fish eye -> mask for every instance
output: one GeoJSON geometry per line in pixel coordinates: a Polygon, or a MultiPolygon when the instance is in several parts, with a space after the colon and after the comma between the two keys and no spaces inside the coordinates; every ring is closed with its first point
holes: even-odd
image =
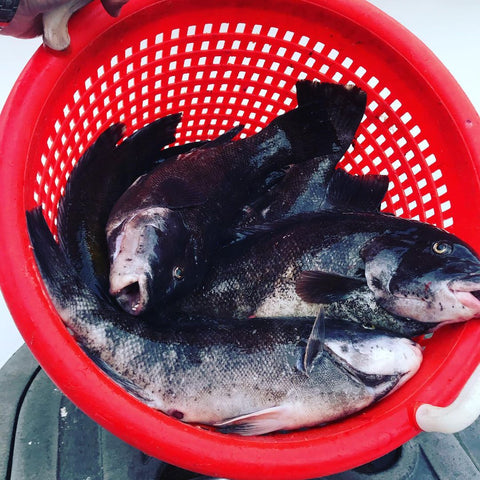
{"type": "Polygon", "coordinates": [[[184,277],[184,271],[182,267],[176,266],[173,270],[173,277],[177,280],[182,280],[184,277]]]}
{"type": "Polygon", "coordinates": [[[449,254],[453,251],[453,247],[449,243],[443,242],[435,242],[432,246],[432,248],[433,252],[439,255],[442,255],[449,254]]]}

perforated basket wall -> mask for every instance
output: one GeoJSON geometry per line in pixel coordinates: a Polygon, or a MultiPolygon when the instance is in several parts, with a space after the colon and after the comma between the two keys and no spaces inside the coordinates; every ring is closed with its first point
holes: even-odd
{"type": "Polygon", "coordinates": [[[194,1],[186,0],[161,1],[131,0],[118,20],[110,19],[97,4],[87,6],[71,23],[72,46],[67,52],[56,54],[41,48],[32,59],[15,86],[0,119],[0,196],[4,207],[0,212],[2,257],[0,277],[3,292],[22,335],[47,373],[75,403],[101,424],[146,453],[195,471],[237,478],[310,478],[352,468],[387,453],[419,432],[412,415],[422,401],[443,405],[452,401],[479,361],[480,326],[475,322],[441,329],[426,343],[425,360],[418,374],[404,387],[375,406],[344,421],[306,431],[252,438],[223,435],[187,425],[151,410],[129,396],[91,364],[66,331],[44,292],[29,246],[24,215],[26,209],[42,203],[54,231],[58,203],[73,165],[104,128],[120,120],[127,125],[127,135],[158,117],[177,111],[185,112],[176,140],[180,143],[215,137],[239,122],[246,124],[243,135],[252,135],[279,114],[296,106],[294,84],[299,77],[358,85],[368,92],[368,107],[354,143],[340,165],[352,173],[387,173],[392,181],[383,209],[401,216],[420,219],[452,231],[475,246],[480,244],[478,159],[480,131],[478,115],[447,71],[414,36],[366,2],[341,0],[194,1]]]}

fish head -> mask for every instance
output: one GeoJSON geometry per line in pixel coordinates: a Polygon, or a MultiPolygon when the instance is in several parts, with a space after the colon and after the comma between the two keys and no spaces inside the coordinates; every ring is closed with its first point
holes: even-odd
{"type": "Polygon", "coordinates": [[[110,222],[106,232],[110,259],[110,293],[125,311],[134,315],[139,315],[154,306],[162,304],[180,289],[185,288],[189,274],[195,267],[189,240],[190,236],[179,213],[167,208],[154,207],[137,211],[125,218],[110,222]]]}
{"type": "Polygon", "coordinates": [[[425,224],[408,232],[398,233],[386,233],[370,240],[362,250],[361,255],[365,263],[365,274],[368,286],[372,291],[378,304],[390,313],[422,322],[440,324],[461,322],[480,316],[480,259],[473,249],[455,236],[435,227],[425,224]]]}
{"type": "Polygon", "coordinates": [[[379,330],[369,330],[353,328],[349,325],[328,338],[327,349],[338,357],[347,370],[351,369],[355,370],[359,379],[374,389],[374,393],[380,397],[396,390],[407,381],[418,371],[423,359],[422,347],[411,339],[398,336],[379,330]]]}

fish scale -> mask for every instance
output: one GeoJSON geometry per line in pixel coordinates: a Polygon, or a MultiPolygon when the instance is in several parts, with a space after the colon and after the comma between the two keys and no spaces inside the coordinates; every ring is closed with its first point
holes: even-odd
{"type": "Polygon", "coordinates": [[[163,163],[142,177],[125,192],[112,209],[106,230],[110,256],[110,292],[127,312],[138,315],[156,306],[162,307],[171,300],[187,293],[200,284],[215,251],[222,245],[240,219],[244,206],[259,198],[286,167],[319,158],[332,167],[347,148],[345,134],[358,126],[361,115],[350,116],[352,109],[364,110],[365,94],[359,89],[337,85],[299,80],[297,84],[298,107],[279,116],[254,135],[208,148],[201,147],[163,163]],[[140,252],[138,246],[142,232],[147,229],[152,233],[146,249],[140,252]]]}
{"type": "MultiPolygon", "coordinates": [[[[356,225],[348,225],[350,231],[342,232],[340,219],[336,214],[327,213],[323,215],[303,215],[281,224],[261,228],[244,241],[226,248],[218,254],[203,284],[197,291],[181,300],[173,307],[188,312],[208,313],[223,316],[230,314],[237,317],[253,316],[259,304],[277,289],[289,289],[294,291],[297,278],[303,270],[325,269],[352,276],[363,269],[364,265],[356,248],[374,235],[375,227],[371,232],[355,233],[356,225]],[[220,290],[217,285],[223,286],[220,290]]],[[[346,217],[357,224],[356,217],[346,217]]]]}
{"type": "Polygon", "coordinates": [[[327,327],[325,337],[325,349],[319,354],[309,356],[305,371],[297,365],[304,365],[309,339],[316,324],[310,319],[258,319],[241,322],[218,322],[209,317],[183,315],[166,319],[165,328],[152,330],[146,323],[117,309],[87,288],[72,268],[50,232],[41,211],[37,209],[27,213],[27,224],[36,260],[49,295],[62,320],[92,360],[126,390],[146,404],[182,421],[212,425],[225,432],[234,432],[244,435],[262,434],[279,430],[300,428],[327,422],[356,412],[389,393],[406,381],[417,371],[422,357],[420,347],[412,341],[390,335],[368,333],[361,328],[327,327]],[[376,358],[370,353],[357,353],[351,364],[342,357],[342,348],[338,349],[339,342],[351,353],[355,351],[352,345],[362,339],[383,353],[376,358]],[[391,366],[385,371],[385,362],[375,363],[385,355],[391,358],[391,366]],[[383,373],[372,375],[376,368],[383,373]]]}
{"type": "Polygon", "coordinates": [[[424,223],[375,212],[343,212],[333,210],[323,212],[302,214],[278,222],[251,228],[239,241],[219,252],[201,287],[172,306],[172,310],[201,313],[219,317],[243,318],[253,316],[315,316],[319,304],[324,304],[327,317],[348,319],[366,326],[386,329],[402,335],[411,336],[428,332],[442,324],[468,320],[480,314],[480,302],[477,297],[480,286],[480,261],[477,255],[467,244],[448,232],[424,223]],[[447,254],[436,254],[435,245],[450,245],[452,251],[447,254]]]}

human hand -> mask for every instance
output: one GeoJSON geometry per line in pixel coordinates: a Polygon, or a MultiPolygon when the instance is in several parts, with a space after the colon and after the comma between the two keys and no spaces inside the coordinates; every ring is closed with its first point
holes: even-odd
{"type": "MultiPolygon", "coordinates": [[[[2,34],[12,36],[19,38],[31,38],[43,34],[44,42],[46,45],[55,50],[65,50],[70,44],[70,38],[68,32],[68,22],[72,14],[90,2],[92,0],[20,0],[17,10],[12,20],[1,31],[2,34]]],[[[129,0],[102,0],[103,5],[108,14],[114,17],[118,16],[122,7],[129,0]]]]}

